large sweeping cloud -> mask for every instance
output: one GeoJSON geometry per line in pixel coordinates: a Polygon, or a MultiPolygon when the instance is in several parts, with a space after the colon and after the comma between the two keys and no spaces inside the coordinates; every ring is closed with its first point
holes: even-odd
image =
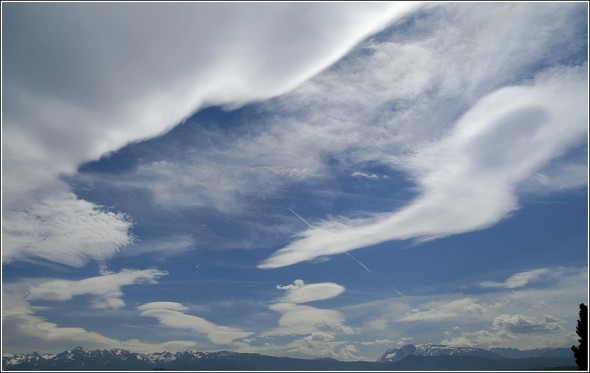
{"type": "Polygon", "coordinates": [[[578,68],[560,68],[545,72],[526,84],[501,88],[485,96],[458,119],[452,130],[446,137],[417,149],[414,153],[399,160],[400,165],[416,182],[420,195],[406,206],[396,211],[378,214],[368,219],[336,219],[323,222],[299,234],[298,239],[281,249],[260,265],[261,269],[281,267],[327,255],[342,253],[392,240],[417,239],[425,240],[482,229],[496,223],[518,208],[517,187],[552,159],[562,155],[569,147],[583,143],[587,130],[587,85],[586,66],[578,68]]]}
{"type": "Polygon", "coordinates": [[[3,219],[6,224],[3,231],[3,259],[7,261],[39,258],[79,267],[89,260],[107,258],[134,240],[129,231],[133,222],[122,212],[113,212],[73,196],[60,176],[74,173],[80,164],[97,159],[130,143],[161,135],[199,108],[209,104],[239,105],[281,94],[292,89],[338,59],[364,38],[415,8],[417,4],[371,3],[290,3],[286,4],[128,3],[12,3],[3,5],[3,219]]]}

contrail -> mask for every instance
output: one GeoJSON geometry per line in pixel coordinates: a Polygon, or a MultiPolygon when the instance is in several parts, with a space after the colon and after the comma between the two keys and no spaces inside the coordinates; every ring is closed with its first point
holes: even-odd
{"type": "Polygon", "coordinates": [[[290,211],[301,220],[310,227],[314,228],[313,227],[313,226],[302,217],[293,210],[289,208],[290,211]]]}
{"type": "Polygon", "coordinates": [[[352,259],[358,263],[360,265],[366,270],[371,273],[373,273],[373,271],[371,270],[362,263],[357,259],[349,253],[347,252],[343,252],[347,255],[352,259]]]}
{"type": "MultiPolygon", "coordinates": [[[[344,253],[357,263],[367,271],[372,274],[376,275],[375,273],[351,254],[350,253],[345,251],[344,253]]],[[[311,224],[301,216],[295,212],[295,211],[290,208],[288,209],[303,222],[311,228],[313,228],[312,224],[311,224]]],[[[399,295],[403,297],[407,296],[393,286],[392,285],[392,289],[399,295]]]]}
{"type": "MultiPolygon", "coordinates": [[[[373,271],[371,270],[357,259],[352,255],[349,253],[345,251],[344,254],[348,255],[350,258],[356,262],[366,270],[371,273],[373,273],[373,271]]],[[[301,220],[310,227],[313,228],[313,226],[307,221],[293,210],[289,208],[290,211],[301,220]]]]}
{"type": "Polygon", "coordinates": [[[407,296],[400,291],[394,287],[392,285],[393,290],[398,294],[403,297],[407,296]]]}

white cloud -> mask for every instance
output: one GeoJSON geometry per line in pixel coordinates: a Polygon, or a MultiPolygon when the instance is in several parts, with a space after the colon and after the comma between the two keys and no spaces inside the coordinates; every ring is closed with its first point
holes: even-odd
{"type": "Polygon", "coordinates": [[[502,4],[486,5],[486,12],[480,12],[481,4],[446,4],[442,6],[429,4],[426,12],[418,14],[415,20],[394,31],[386,42],[378,38],[364,43],[335,66],[323,72],[292,91],[274,100],[260,103],[263,124],[245,136],[233,139],[217,132],[210,150],[197,149],[185,159],[142,165],[134,177],[143,178],[151,182],[136,181],[136,185],[145,184],[153,193],[156,201],[167,207],[210,206],[230,215],[256,199],[280,193],[282,187],[290,183],[329,177],[333,171],[325,162],[326,156],[333,156],[348,166],[351,173],[368,165],[364,162],[383,164],[413,173],[403,167],[409,153],[447,136],[457,118],[484,96],[502,87],[526,83],[522,78],[531,76],[531,66],[557,64],[555,51],[565,48],[571,54],[572,47],[567,38],[578,41],[575,34],[580,21],[580,8],[574,5],[536,4],[502,4]]]}
{"type": "Polygon", "coordinates": [[[2,255],[5,263],[35,257],[76,267],[81,267],[86,262],[91,259],[99,261],[109,258],[121,248],[133,242],[133,238],[129,233],[132,223],[125,214],[110,212],[99,206],[77,198],[71,195],[57,195],[31,206],[27,209],[7,211],[3,213],[3,246],[2,255]]]}
{"type": "Polygon", "coordinates": [[[361,172],[362,171],[356,171],[351,174],[351,177],[359,177],[366,178],[372,180],[377,180],[380,178],[377,174],[361,172]]]}
{"type": "Polygon", "coordinates": [[[462,317],[475,313],[480,314],[485,312],[485,307],[477,303],[475,299],[471,298],[462,298],[446,302],[440,302],[438,301],[425,305],[426,311],[420,311],[419,309],[413,310],[414,312],[406,315],[398,320],[399,322],[418,321],[437,321],[443,319],[462,317]]]}
{"type": "Polygon", "coordinates": [[[286,347],[287,351],[300,353],[305,356],[322,357],[328,357],[344,361],[355,361],[363,359],[358,354],[358,350],[354,345],[345,344],[345,342],[335,341],[335,337],[333,334],[322,332],[314,332],[309,335],[291,342],[286,347]]]}
{"type": "Polygon", "coordinates": [[[335,332],[347,334],[353,334],[353,329],[346,325],[344,317],[339,311],[289,303],[275,303],[268,308],[282,314],[278,322],[278,327],[262,334],[263,336],[284,335],[303,335],[312,333],[316,331],[322,331],[335,332]]]}
{"type": "Polygon", "coordinates": [[[534,190],[549,192],[559,190],[576,188],[588,185],[588,166],[586,163],[570,161],[562,161],[545,168],[531,177],[531,184],[527,186],[534,190]],[[534,185],[536,181],[537,185],[534,185]]]}
{"type": "Polygon", "coordinates": [[[280,302],[298,304],[329,299],[337,296],[341,294],[345,291],[344,287],[335,283],[324,283],[306,284],[301,280],[297,279],[293,284],[284,286],[277,285],[277,289],[287,290],[287,294],[280,299],[280,302]]]}
{"type": "MultiPolygon", "coordinates": [[[[460,291],[463,287],[419,295],[409,295],[405,297],[393,297],[344,307],[340,310],[345,314],[348,322],[355,327],[356,336],[364,337],[368,341],[376,337],[387,339],[400,340],[402,336],[412,335],[413,343],[440,343],[456,346],[491,347],[508,347],[524,349],[571,346],[576,340],[575,330],[579,303],[587,301],[587,267],[558,267],[546,268],[551,275],[547,277],[543,287],[525,287],[520,289],[499,288],[492,292],[487,291],[466,298],[460,291]],[[428,326],[424,328],[416,328],[417,324],[428,326]]],[[[469,280],[470,293],[479,288],[476,281],[469,280]]]]}
{"type": "MultiPolygon", "coordinates": [[[[396,341],[388,339],[377,339],[379,340],[369,341],[364,341],[360,342],[361,345],[372,346],[384,346],[388,347],[392,346],[397,343],[396,342],[396,341]]],[[[410,339],[406,339],[406,340],[410,340],[411,338],[410,339]]]]}
{"type": "Polygon", "coordinates": [[[269,309],[276,311],[282,314],[278,322],[278,327],[262,334],[263,336],[282,335],[303,335],[313,333],[319,331],[324,332],[352,334],[354,330],[345,324],[345,319],[341,312],[334,310],[318,308],[300,304],[316,301],[324,300],[336,297],[344,292],[345,288],[339,284],[331,283],[327,283],[305,284],[303,280],[298,279],[292,284],[283,286],[277,285],[277,289],[287,291],[286,295],[280,298],[274,303],[269,306],[269,309]]]}
{"type": "Polygon", "coordinates": [[[481,348],[498,347],[503,347],[508,346],[514,340],[514,336],[504,330],[496,331],[480,330],[475,332],[465,332],[460,335],[461,336],[444,339],[440,342],[448,346],[467,347],[477,347],[481,348]]]}
{"type": "Polygon", "coordinates": [[[234,340],[248,337],[254,333],[248,332],[238,328],[220,325],[211,322],[198,316],[184,314],[183,312],[189,309],[178,302],[151,302],[136,307],[141,311],[140,316],[147,316],[156,318],[161,325],[171,328],[194,331],[198,333],[206,334],[210,341],[216,344],[231,344],[234,340]]]}
{"type": "Polygon", "coordinates": [[[541,318],[534,317],[520,314],[502,314],[494,318],[490,329],[462,332],[458,336],[450,337],[441,341],[441,343],[451,346],[492,347],[516,347],[522,349],[532,348],[553,347],[560,347],[571,344],[572,338],[567,334],[563,333],[562,321],[553,316],[547,315],[541,318]],[[531,338],[530,333],[535,333],[535,337],[531,338]]]}
{"type": "Polygon", "coordinates": [[[261,264],[259,268],[275,268],[313,259],[318,256],[337,254],[390,240],[417,239],[424,240],[483,229],[496,223],[518,208],[516,187],[552,159],[558,157],[570,146],[579,144],[584,141],[587,129],[587,113],[584,109],[587,96],[585,69],[565,68],[544,73],[528,84],[497,89],[480,100],[456,122],[452,132],[439,141],[423,146],[412,155],[398,162],[417,182],[421,194],[407,206],[397,211],[379,214],[367,219],[336,219],[323,222],[299,234],[299,239],[282,248],[261,264]]]}
{"type": "MultiPolygon", "coordinates": [[[[416,4],[373,3],[369,4],[203,4],[199,3],[153,4],[12,4],[3,8],[3,55],[10,56],[3,61],[3,216],[5,222],[19,222],[3,233],[11,260],[34,256],[75,266],[92,259],[108,257],[130,242],[127,231],[130,227],[119,214],[82,212],[78,217],[81,202],[64,204],[65,214],[76,219],[88,217],[109,221],[101,238],[86,233],[84,245],[52,243],[65,230],[53,231],[39,247],[47,221],[57,220],[61,211],[54,211],[41,222],[36,220],[35,209],[69,200],[59,196],[69,192],[69,187],[57,180],[62,175],[71,175],[82,163],[99,158],[128,144],[163,134],[200,107],[212,104],[238,105],[279,95],[292,89],[334,62],[360,41],[392,21],[415,9],[416,4]],[[49,255],[46,246],[52,246],[53,254],[49,255]]],[[[99,207],[90,205],[86,210],[97,211],[99,207]]],[[[85,229],[74,225],[72,229],[85,229]]]]}
{"type": "Polygon", "coordinates": [[[261,345],[253,345],[245,343],[243,340],[235,343],[238,352],[255,353],[259,353],[267,355],[283,356],[289,356],[297,358],[324,357],[328,357],[344,361],[358,361],[362,360],[369,361],[374,361],[374,358],[360,355],[358,350],[353,344],[347,344],[348,342],[337,339],[334,333],[322,331],[320,332],[316,331],[283,344],[277,344],[270,342],[266,342],[261,345]]]}
{"type": "MultiPolygon", "coordinates": [[[[81,346],[87,349],[106,349],[119,348],[137,352],[146,353],[162,351],[179,351],[199,348],[194,341],[186,340],[171,340],[158,343],[152,343],[133,339],[119,340],[81,327],[61,326],[35,314],[38,308],[31,306],[29,302],[25,297],[27,293],[27,287],[22,284],[8,284],[4,281],[2,295],[2,335],[3,339],[2,348],[3,352],[12,353],[29,353],[34,350],[40,353],[50,353],[61,352],[74,346],[81,346]]],[[[53,288],[51,297],[64,298],[64,294],[57,295],[66,290],[53,288]]],[[[89,290],[96,292],[96,286],[89,290]]]]}
{"type": "MultiPolygon", "coordinates": [[[[281,154],[272,143],[272,139],[260,138],[260,149],[241,139],[224,139],[210,149],[198,149],[181,160],[169,161],[160,161],[143,164],[124,180],[117,179],[110,182],[123,188],[148,188],[157,204],[167,208],[186,208],[211,207],[228,214],[243,210],[245,202],[240,197],[247,195],[263,196],[270,195],[286,183],[302,181],[317,174],[320,165],[311,157],[289,158],[290,154],[281,154]]],[[[211,141],[218,141],[213,133],[211,141]]],[[[203,137],[209,135],[204,132],[203,137]]]]}
{"type": "Polygon", "coordinates": [[[190,310],[185,306],[180,303],[174,302],[150,302],[141,305],[137,307],[138,310],[143,312],[144,311],[152,310],[156,309],[169,310],[181,312],[190,310]]]}
{"type": "Polygon", "coordinates": [[[288,342],[279,344],[267,343],[261,346],[253,345],[242,340],[235,343],[239,350],[245,352],[274,353],[283,356],[288,355],[298,357],[329,357],[344,360],[366,360],[366,358],[358,355],[358,350],[352,345],[347,345],[347,341],[339,340],[340,335],[353,335],[355,330],[346,324],[343,314],[336,310],[319,308],[301,304],[334,298],[344,292],[344,287],[334,283],[327,283],[305,284],[303,280],[297,279],[291,284],[282,286],[277,284],[276,289],[286,291],[286,295],[273,302],[268,308],[281,314],[276,327],[259,333],[258,335],[266,340],[274,340],[274,338],[295,338],[288,342]]]}
{"type": "Polygon", "coordinates": [[[151,239],[144,241],[135,240],[133,245],[120,253],[121,256],[132,256],[157,252],[158,254],[157,258],[162,259],[177,255],[179,254],[195,248],[197,244],[196,240],[191,235],[181,234],[180,235],[160,236],[154,239],[151,239]]]}
{"type": "Polygon", "coordinates": [[[480,287],[491,288],[508,288],[510,289],[523,287],[530,283],[540,279],[550,273],[549,269],[543,268],[533,270],[517,273],[502,282],[486,281],[480,283],[480,287]]]}
{"type": "Polygon", "coordinates": [[[136,284],[148,283],[152,284],[157,283],[157,279],[162,276],[167,275],[167,272],[154,269],[140,270],[133,270],[125,269],[117,273],[110,273],[99,276],[76,281],[74,280],[54,280],[40,283],[29,287],[27,299],[31,301],[40,300],[63,301],[69,300],[76,296],[85,295],[91,295],[95,297],[93,304],[94,308],[106,309],[110,308],[114,309],[121,308],[126,305],[122,299],[123,293],[121,289],[124,286],[128,286],[136,284]]]}
{"type": "Polygon", "coordinates": [[[464,306],[464,311],[469,314],[483,314],[487,312],[487,311],[486,307],[482,306],[481,304],[473,303],[469,303],[464,306]]]}

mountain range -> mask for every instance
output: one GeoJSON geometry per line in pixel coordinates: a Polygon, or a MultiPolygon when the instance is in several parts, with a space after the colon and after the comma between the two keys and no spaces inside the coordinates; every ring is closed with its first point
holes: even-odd
{"type": "Polygon", "coordinates": [[[340,370],[357,371],[457,370],[522,370],[564,368],[575,370],[576,366],[571,352],[568,348],[524,350],[500,348],[487,350],[479,348],[461,347],[453,347],[431,344],[416,344],[387,350],[376,362],[360,361],[346,362],[328,358],[312,359],[301,359],[269,356],[252,353],[239,353],[227,351],[209,352],[185,351],[173,353],[165,352],[142,354],[119,349],[89,351],[79,347],[56,354],[40,354],[36,353],[8,355],[2,357],[2,370],[15,370],[49,371],[130,370],[140,371],[153,370],[208,370],[253,371],[305,370],[314,371],[340,370]]]}
{"type": "Polygon", "coordinates": [[[455,347],[437,344],[408,344],[399,348],[388,349],[382,356],[377,359],[377,362],[398,362],[411,355],[420,356],[453,356],[455,357],[464,356],[499,359],[504,358],[508,359],[531,358],[541,357],[552,358],[573,358],[572,351],[568,348],[547,348],[527,350],[521,350],[513,348],[492,348],[488,350],[480,348],[468,347],[455,347]]]}

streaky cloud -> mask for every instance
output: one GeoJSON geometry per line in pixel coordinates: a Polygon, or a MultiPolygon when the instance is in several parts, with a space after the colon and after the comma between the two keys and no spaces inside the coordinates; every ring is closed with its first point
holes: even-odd
{"type": "MultiPolygon", "coordinates": [[[[157,275],[153,272],[145,271],[124,270],[109,278],[101,279],[97,277],[79,281],[55,280],[58,282],[45,282],[30,286],[27,281],[20,283],[3,283],[2,294],[2,333],[5,343],[7,335],[22,342],[9,345],[4,343],[2,347],[5,352],[9,349],[11,353],[29,353],[32,345],[36,345],[35,350],[40,353],[54,353],[61,350],[71,349],[73,345],[79,345],[89,349],[106,349],[119,348],[137,352],[146,353],[165,351],[180,351],[197,348],[197,343],[192,340],[169,340],[158,343],[145,342],[138,339],[118,339],[90,330],[86,327],[66,326],[49,321],[44,317],[36,314],[38,308],[30,304],[38,300],[65,300],[70,297],[85,294],[104,296],[111,300],[117,299],[121,301],[120,294],[110,294],[111,291],[117,293],[121,286],[132,285],[124,277],[130,278],[135,277],[135,284],[145,280],[151,281],[157,275]],[[37,290],[31,294],[32,288],[37,290]],[[27,300],[25,294],[30,294],[27,300]]],[[[102,304],[109,304],[104,297],[102,304]]],[[[103,310],[94,310],[98,312],[106,312],[103,310]]],[[[116,306],[117,302],[109,302],[116,306]]]]}
{"type": "Polygon", "coordinates": [[[148,283],[155,284],[158,278],[169,273],[155,269],[138,270],[124,269],[117,273],[108,273],[104,275],[78,280],[53,280],[40,283],[29,288],[27,299],[31,301],[41,300],[60,301],[66,301],[71,299],[76,296],[85,295],[91,295],[96,298],[92,305],[94,308],[105,309],[111,308],[114,309],[125,307],[125,303],[122,298],[123,294],[121,287],[137,284],[148,283]]]}
{"type": "Polygon", "coordinates": [[[333,255],[393,240],[417,239],[423,241],[486,228],[502,220],[518,209],[517,186],[554,158],[559,157],[568,147],[581,144],[587,132],[587,86],[586,66],[559,68],[544,72],[531,81],[521,85],[500,88],[483,97],[460,118],[446,137],[417,149],[412,155],[399,160],[397,166],[402,168],[416,181],[421,194],[405,208],[389,213],[377,214],[367,219],[335,219],[321,223],[300,233],[299,238],[278,251],[261,264],[258,268],[276,268],[314,259],[319,256],[333,255]]]}
{"type": "Polygon", "coordinates": [[[511,276],[503,282],[487,281],[480,282],[480,286],[486,288],[506,288],[510,289],[517,288],[521,288],[532,282],[533,282],[550,273],[550,272],[546,267],[538,269],[522,272],[517,273],[511,276]]]}

